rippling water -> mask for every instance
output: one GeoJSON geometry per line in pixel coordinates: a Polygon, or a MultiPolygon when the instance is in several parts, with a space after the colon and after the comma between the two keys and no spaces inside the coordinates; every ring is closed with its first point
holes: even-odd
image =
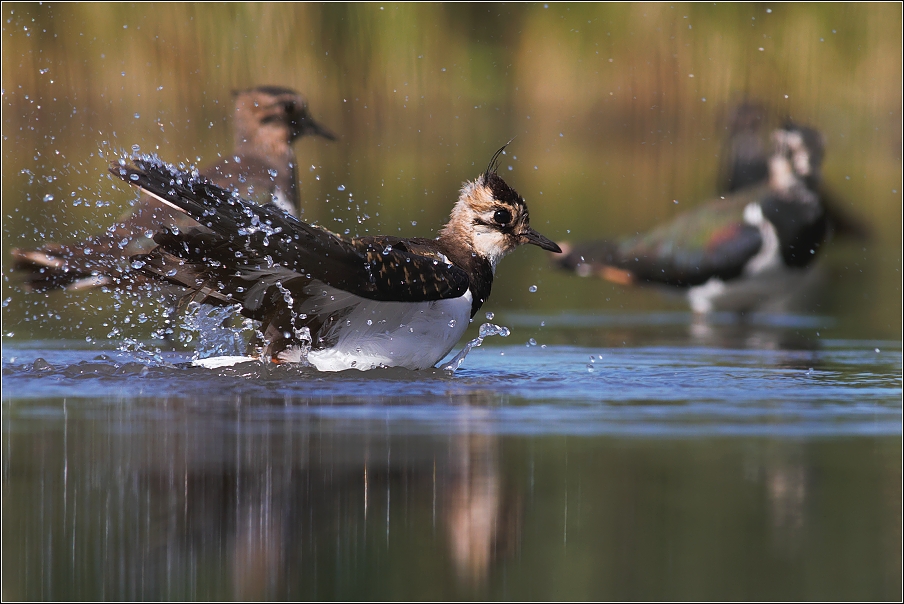
{"type": "Polygon", "coordinates": [[[504,318],[514,334],[473,349],[458,372],[386,370],[321,374],[309,369],[251,363],[218,370],[190,367],[188,352],[140,353],[93,349],[71,342],[6,343],[3,348],[4,544],[6,595],[24,599],[421,598],[607,599],[624,598],[892,598],[900,594],[900,553],[902,349],[899,342],[823,339],[824,319],[762,316],[742,324],[718,318],[700,326],[683,314],[642,315],[568,314],[544,319],[516,313],[504,318]],[[540,339],[518,344],[519,334],[543,321],[540,339]],[[607,341],[606,346],[562,345],[559,340],[607,341]]]}
{"type": "Polygon", "coordinates": [[[312,369],[250,363],[214,370],[190,366],[191,355],[170,354],[164,363],[147,363],[116,351],[66,349],[65,343],[44,343],[39,347],[8,346],[4,351],[4,382],[10,389],[18,417],[47,412],[40,401],[57,398],[142,401],[146,397],[165,397],[219,409],[224,398],[270,417],[274,411],[287,417],[307,416],[363,422],[404,422],[414,432],[459,432],[454,419],[476,419],[480,430],[506,434],[781,434],[805,436],[819,434],[900,434],[901,347],[893,342],[828,341],[820,350],[727,350],[708,347],[648,346],[615,349],[568,346],[497,346],[474,350],[455,377],[440,369],[418,372],[399,369],[323,374],[312,369]]]}

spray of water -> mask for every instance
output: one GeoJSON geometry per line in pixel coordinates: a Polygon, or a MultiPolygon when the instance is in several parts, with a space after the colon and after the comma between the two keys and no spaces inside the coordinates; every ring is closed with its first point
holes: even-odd
{"type": "Polygon", "coordinates": [[[478,337],[468,342],[462,350],[449,362],[441,367],[442,370],[452,374],[459,368],[472,348],[481,346],[485,338],[496,335],[507,338],[510,334],[510,330],[506,327],[493,324],[488,322],[481,325],[479,329],[479,333],[478,337]]]}
{"type": "Polygon", "coordinates": [[[249,327],[246,323],[237,328],[232,325],[233,318],[237,315],[239,307],[220,307],[193,302],[188,305],[181,327],[186,331],[180,334],[180,338],[185,344],[192,342],[194,350],[193,356],[195,360],[209,357],[236,356],[243,354],[247,346],[249,327]]]}

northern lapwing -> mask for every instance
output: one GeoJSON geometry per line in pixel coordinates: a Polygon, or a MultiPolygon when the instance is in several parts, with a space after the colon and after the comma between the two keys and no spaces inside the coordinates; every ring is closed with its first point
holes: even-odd
{"type": "Polygon", "coordinates": [[[497,162],[503,146],[476,180],[464,183],[449,220],[435,239],[370,236],[348,239],[301,221],[275,206],[254,204],[197,173],[188,173],[147,155],[113,164],[110,172],[199,223],[197,229],[163,230],[153,236],[158,246],[148,254],[132,257],[133,271],[184,288],[184,300],[236,308],[245,316],[259,321],[262,338],[255,355],[274,363],[307,362],[322,371],[384,367],[431,368],[461,339],[470,321],[489,297],[498,262],[521,244],[532,244],[553,252],[561,251],[557,244],[530,228],[528,209],[524,199],[497,174],[497,162]]]}

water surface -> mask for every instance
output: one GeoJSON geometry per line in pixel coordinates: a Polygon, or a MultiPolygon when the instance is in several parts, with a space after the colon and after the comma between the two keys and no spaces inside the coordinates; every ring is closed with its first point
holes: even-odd
{"type": "Polygon", "coordinates": [[[826,339],[816,336],[821,320],[760,317],[749,325],[712,321],[703,332],[683,314],[625,315],[566,314],[544,320],[545,340],[570,339],[570,329],[625,338],[619,345],[513,344],[534,316],[512,314],[513,335],[474,349],[458,372],[389,370],[321,374],[310,369],[252,364],[216,370],[185,366],[189,352],[164,351],[156,358],[69,342],[8,343],[3,347],[4,549],[5,596],[26,599],[341,599],[475,598],[632,599],[705,598],[895,599],[900,595],[901,429],[901,346],[897,342],[826,339]],[[766,348],[766,341],[797,345],[766,348]]]}

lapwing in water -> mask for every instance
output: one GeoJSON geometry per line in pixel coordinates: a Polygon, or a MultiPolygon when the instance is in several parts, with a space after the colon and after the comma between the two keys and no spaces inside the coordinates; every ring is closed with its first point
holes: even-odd
{"type": "Polygon", "coordinates": [[[183,300],[238,308],[243,316],[260,321],[261,340],[253,354],[276,363],[307,362],[322,371],[383,367],[430,368],[451,351],[489,295],[499,260],[522,244],[534,244],[547,251],[560,252],[559,245],[530,228],[528,209],[524,199],[497,174],[497,162],[503,146],[476,180],[464,183],[450,217],[436,239],[371,236],[347,239],[302,221],[273,205],[257,205],[195,173],[189,173],[147,156],[113,164],[110,172],[200,224],[196,228],[160,231],[153,236],[158,246],[147,254],[133,257],[133,271],[184,289],[183,300]]]}
{"type": "Polygon", "coordinates": [[[695,312],[704,313],[716,310],[752,311],[778,296],[784,295],[801,279],[816,257],[827,235],[827,218],[816,189],[819,182],[824,145],[821,134],[812,129],[791,124],[773,132],[773,150],[767,161],[768,177],[766,183],[742,189],[700,206],[644,234],[615,241],[591,241],[568,246],[563,256],[555,258],[557,265],[583,276],[594,275],[622,284],[652,284],[684,293],[695,312]]]}

